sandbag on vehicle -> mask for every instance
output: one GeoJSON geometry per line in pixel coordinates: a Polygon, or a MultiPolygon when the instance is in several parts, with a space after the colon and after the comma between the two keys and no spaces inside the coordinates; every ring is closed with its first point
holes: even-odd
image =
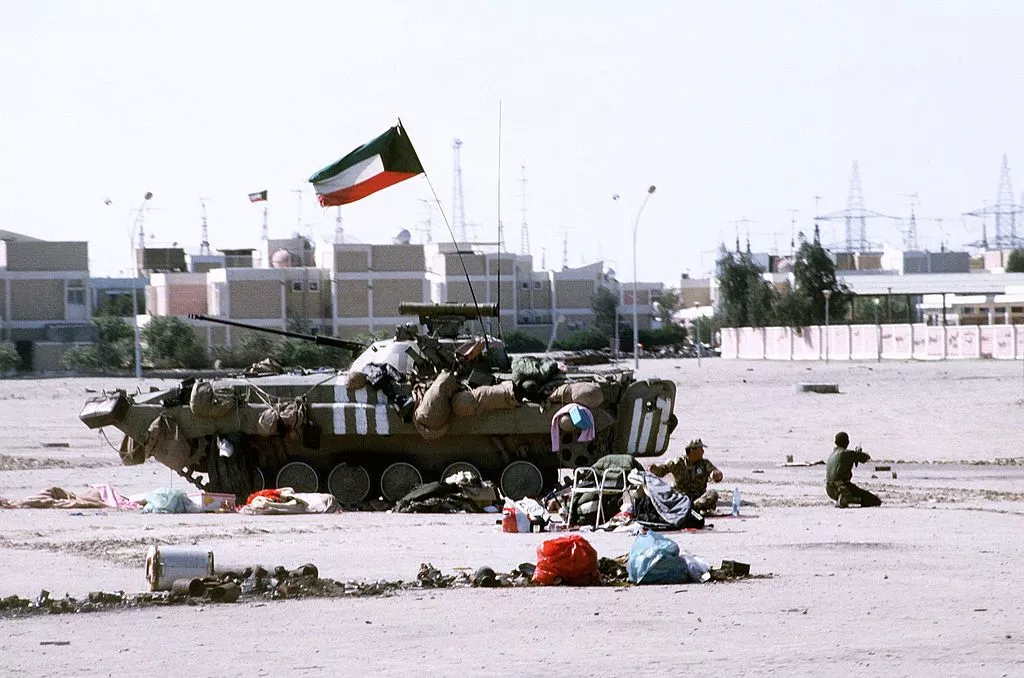
{"type": "Polygon", "coordinates": [[[440,437],[447,432],[449,420],[452,414],[451,398],[461,386],[456,376],[449,370],[442,370],[424,393],[415,410],[414,421],[418,432],[426,439],[434,439],[440,437]]]}
{"type": "Polygon", "coordinates": [[[454,417],[461,418],[476,415],[480,408],[478,402],[471,391],[459,391],[453,395],[451,401],[452,413],[454,417]]]}
{"type": "Polygon", "coordinates": [[[599,384],[588,382],[565,383],[554,389],[547,400],[553,404],[562,405],[573,403],[579,404],[592,409],[599,407],[603,404],[604,400],[603,390],[599,384]]]}
{"type": "Polygon", "coordinates": [[[190,409],[196,417],[206,419],[218,419],[228,415],[237,407],[237,401],[231,389],[222,389],[215,391],[210,381],[200,380],[192,388],[190,398],[190,409]]]}
{"type": "Polygon", "coordinates": [[[514,409],[517,405],[515,397],[513,393],[513,384],[509,380],[492,386],[480,386],[472,389],[471,393],[478,405],[479,411],[486,411],[506,409],[514,409]]]}

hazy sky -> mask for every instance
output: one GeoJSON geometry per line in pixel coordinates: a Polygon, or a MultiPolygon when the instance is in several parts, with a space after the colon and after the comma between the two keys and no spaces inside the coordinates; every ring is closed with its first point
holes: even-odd
{"type": "MultiPolygon", "coordinates": [[[[695,275],[711,267],[718,242],[735,240],[734,221],[747,218],[754,250],[788,249],[791,209],[798,209],[798,227],[810,232],[817,193],[822,214],[846,207],[852,160],[859,160],[866,207],[895,216],[909,214],[909,193],[918,193],[918,216],[940,218],[952,246],[980,238],[980,222],[959,214],[995,201],[1001,156],[1008,153],[1017,191],[1024,189],[1024,137],[1017,133],[1024,102],[1024,4],[1011,1],[701,2],[665,1],[367,2],[73,2],[0,0],[0,228],[56,240],[89,240],[93,275],[114,275],[129,266],[131,212],[146,191],[154,192],[145,226],[152,243],[199,248],[202,198],[207,198],[212,248],[255,247],[260,237],[262,205],[247,202],[248,192],[270,190],[270,236],[287,237],[298,229],[331,237],[336,213],[320,209],[306,180],[312,173],[380,133],[401,117],[450,219],[453,180],[452,139],[460,137],[466,218],[483,238],[494,240],[498,208],[498,110],[502,105],[501,210],[509,249],[520,249],[521,165],[527,165],[527,216],[533,255],[560,267],[564,232],[568,232],[570,266],[602,258],[630,281],[632,221],[649,184],[658,186],[639,222],[640,279],[673,282],[687,269],[695,275]]],[[[432,196],[426,179],[421,176],[343,208],[346,233],[365,242],[386,242],[404,227],[417,234],[432,196]]],[[[869,222],[870,240],[900,242],[900,223],[869,222]]],[[[939,222],[922,220],[918,227],[925,245],[939,247],[939,222]]],[[[434,240],[449,237],[436,208],[432,217],[434,240]]],[[[824,240],[843,237],[842,222],[824,227],[824,240]]]]}

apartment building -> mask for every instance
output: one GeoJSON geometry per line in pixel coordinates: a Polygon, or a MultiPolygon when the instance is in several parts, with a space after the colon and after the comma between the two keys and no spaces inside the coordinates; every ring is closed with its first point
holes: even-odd
{"type": "Polygon", "coordinates": [[[91,321],[92,310],[88,266],[88,243],[73,241],[47,241],[8,231],[0,231],[0,330],[3,340],[13,342],[21,355],[23,368],[38,371],[56,370],[64,350],[77,343],[96,341],[95,329],[91,321]]]}

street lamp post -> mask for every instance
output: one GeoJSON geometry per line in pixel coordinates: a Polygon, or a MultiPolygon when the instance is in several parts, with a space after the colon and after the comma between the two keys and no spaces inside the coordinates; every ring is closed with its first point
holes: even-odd
{"type": "Polygon", "coordinates": [[[879,315],[880,298],[876,297],[874,299],[875,314],[877,337],[877,361],[880,362],[882,355],[882,334],[879,315]]]}
{"type": "Polygon", "coordinates": [[[134,266],[133,270],[134,274],[132,289],[132,301],[134,332],[135,370],[135,376],[138,381],[142,379],[141,330],[138,319],[139,310],[136,284],[140,277],[139,259],[137,250],[138,244],[138,231],[142,223],[144,206],[152,197],[152,192],[145,192],[142,204],[139,209],[132,229],[132,258],[134,266]]]}
{"type": "Polygon", "coordinates": [[[826,364],[829,364],[830,333],[829,328],[829,324],[830,320],[829,315],[829,302],[832,292],[831,290],[825,289],[823,293],[825,301],[825,348],[826,364]]]}
{"type": "Polygon", "coordinates": [[[633,225],[633,294],[632,305],[633,339],[634,367],[635,372],[639,372],[639,337],[637,308],[638,288],[637,253],[637,233],[640,217],[649,198],[656,190],[656,186],[652,185],[648,189],[643,201],[635,217],[633,225]]]}
{"type": "Polygon", "coordinates": [[[702,339],[700,328],[700,314],[699,310],[700,304],[699,302],[694,302],[696,331],[695,343],[696,347],[696,355],[699,369],[701,367],[702,339]]]}

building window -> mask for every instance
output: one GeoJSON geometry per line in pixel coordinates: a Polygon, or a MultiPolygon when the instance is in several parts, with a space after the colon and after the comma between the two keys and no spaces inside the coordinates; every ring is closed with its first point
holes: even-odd
{"type": "Polygon", "coordinates": [[[309,281],[307,288],[309,292],[319,292],[319,281],[309,281]]]}
{"type": "Polygon", "coordinates": [[[523,290],[528,290],[529,288],[529,283],[528,281],[524,281],[520,283],[522,291],[523,290]]]}
{"type": "Polygon", "coordinates": [[[85,305],[85,289],[84,284],[80,281],[69,281],[67,285],[66,294],[66,305],[85,305]]]}
{"type": "Polygon", "coordinates": [[[535,290],[539,290],[543,287],[541,281],[534,281],[533,286],[535,290]]]}
{"type": "Polygon", "coordinates": [[[292,292],[303,292],[303,285],[302,281],[292,281],[292,292]]]}
{"type": "Polygon", "coordinates": [[[1020,313],[1024,312],[1024,307],[1018,306],[1014,306],[1012,307],[1011,308],[1011,313],[1020,313]]]}
{"type": "Polygon", "coordinates": [[[1004,307],[997,307],[994,309],[995,313],[1002,314],[1006,312],[1006,308],[1004,307]]]}

